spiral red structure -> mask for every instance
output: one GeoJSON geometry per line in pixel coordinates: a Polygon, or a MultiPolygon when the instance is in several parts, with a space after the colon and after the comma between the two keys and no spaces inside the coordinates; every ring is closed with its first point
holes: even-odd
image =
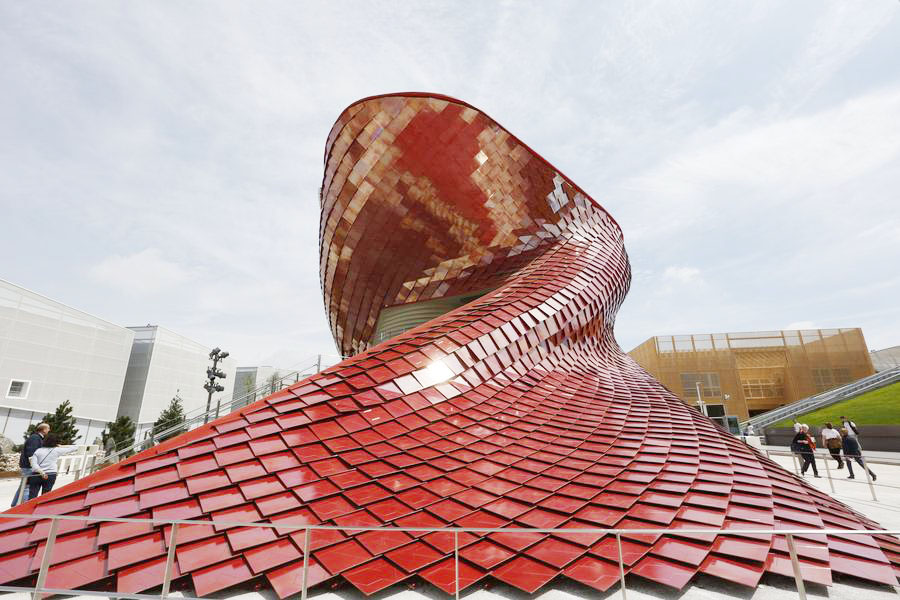
{"type": "MultiPolygon", "coordinates": [[[[784,536],[745,533],[757,528],[878,529],[877,525],[760,455],[667,391],[621,351],[613,336],[614,318],[631,280],[621,230],[610,215],[568,179],[486,115],[460,101],[432,95],[398,94],[360,100],[342,113],[328,138],[322,195],[321,272],[326,308],[338,347],[354,356],[325,372],[11,511],[30,514],[267,522],[284,526],[273,529],[197,525],[183,526],[177,536],[175,576],[202,595],[242,584],[267,583],[283,598],[301,590],[304,534],[287,525],[431,527],[669,529],[669,534],[622,534],[624,572],[679,589],[701,573],[753,588],[766,573],[794,575],[784,536]],[[396,336],[387,321],[405,322],[452,308],[396,336]],[[728,530],[723,534],[688,532],[704,528],[728,530]]],[[[459,533],[461,590],[490,577],[532,593],[559,576],[605,591],[619,578],[617,539],[601,533],[459,533]]],[[[416,577],[451,593],[455,590],[454,533],[318,530],[311,534],[309,585],[340,578],[368,594],[416,577]]],[[[123,593],[143,592],[162,585],[170,526],[72,520],[61,524],[46,584],[49,588],[109,587],[123,593]]],[[[808,582],[830,584],[833,572],[883,584],[897,584],[900,547],[896,539],[878,534],[826,535],[812,531],[796,536],[801,574],[808,582]]],[[[41,563],[48,522],[0,522],[0,584],[31,582],[41,563]]]]}

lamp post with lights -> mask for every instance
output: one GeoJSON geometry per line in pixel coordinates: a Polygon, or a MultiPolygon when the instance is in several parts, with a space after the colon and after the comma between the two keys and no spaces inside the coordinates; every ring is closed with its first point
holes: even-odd
{"type": "Polygon", "coordinates": [[[204,424],[208,423],[213,393],[224,391],[225,387],[218,383],[217,380],[226,378],[226,374],[222,370],[218,369],[218,363],[228,357],[229,353],[216,347],[209,354],[210,359],[212,359],[213,363],[211,368],[207,368],[207,380],[203,387],[208,391],[208,397],[204,419],[204,424]]]}

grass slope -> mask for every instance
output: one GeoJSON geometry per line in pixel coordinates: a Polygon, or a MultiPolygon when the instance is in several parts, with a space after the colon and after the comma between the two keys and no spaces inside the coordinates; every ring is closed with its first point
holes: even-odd
{"type": "MultiPolygon", "coordinates": [[[[844,415],[849,417],[858,425],[891,425],[900,424],[900,381],[888,386],[868,392],[859,396],[796,417],[796,421],[818,427],[826,422],[830,422],[839,427],[839,416],[844,415]]],[[[794,421],[790,419],[786,419],[768,427],[791,427],[794,421]]]]}

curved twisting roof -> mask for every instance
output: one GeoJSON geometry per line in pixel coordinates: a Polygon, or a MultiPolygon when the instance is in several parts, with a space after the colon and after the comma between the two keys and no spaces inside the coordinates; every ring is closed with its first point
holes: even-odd
{"type": "MultiPolygon", "coordinates": [[[[792,574],[784,538],[740,533],[750,527],[875,529],[877,525],[809,486],[720,429],[660,386],[619,349],[612,335],[614,316],[628,287],[629,268],[619,227],[602,208],[504,129],[474,108],[449,98],[404,94],[365,99],[344,111],[329,137],[322,201],[322,279],[331,325],[341,349],[361,353],[284,391],[16,509],[28,513],[356,526],[485,527],[672,529],[671,535],[627,534],[622,537],[626,572],[680,589],[699,572],[753,588],[765,573],[792,574]],[[381,308],[487,289],[491,293],[366,351],[381,308]],[[728,535],[678,533],[704,527],[728,528],[728,535]]],[[[598,534],[504,533],[485,535],[459,534],[462,589],[490,576],[532,593],[560,575],[605,591],[618,578],[615,538],[598,534]]],[[[238,584],[266,582],[282,597],[299,592],[304,534],[283,528],[269,530],[191,525],[179,532],[175,571],[202,596],[238,584]]],[[[312,534],[310,585],[341,577],[367,594],[417,576],[450,593],[454,588],[453,533],[349,532],[317,531],[312,534]]],[[[108,586],[121,592],[140,592],[161,585],[167,548],[168,527],[71,521],[62,526],[46,585],[51,588],[108,586]]],[[[797,535],[800,565],[806,580],[827,584],[836,572],[882,583],[896,583],[897,540],[877,535],[833,536],[797,535]]],[[[39,568],[48,524],[0,523],[0,583],[27,581],[39,568]]]]}

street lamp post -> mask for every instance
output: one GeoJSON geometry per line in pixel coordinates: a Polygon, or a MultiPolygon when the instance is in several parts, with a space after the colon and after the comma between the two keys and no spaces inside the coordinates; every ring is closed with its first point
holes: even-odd
{"type": "Polygon", "coordinates": [[[704,416],[707,416],[706,405],[703,400],[702,393],[702,383],[699,381],[696,382],[697,398],[697,405],[699,409],[704,416]]]}
{"type": "Polygon", "coordinates": [[[228,352],[216,347],[210,352],[209,356],[213,363],[212,367],[207,369],[207,380],[203,387],[207,390],[208,396],[206,408],[206,412],[204,416],[204,424],[208,423],[213,393],[224,391],[225,387],[217,383],[217,380],[226,378],[226,374],[217,368],[219,362],[230,356],[228,352]]]}

